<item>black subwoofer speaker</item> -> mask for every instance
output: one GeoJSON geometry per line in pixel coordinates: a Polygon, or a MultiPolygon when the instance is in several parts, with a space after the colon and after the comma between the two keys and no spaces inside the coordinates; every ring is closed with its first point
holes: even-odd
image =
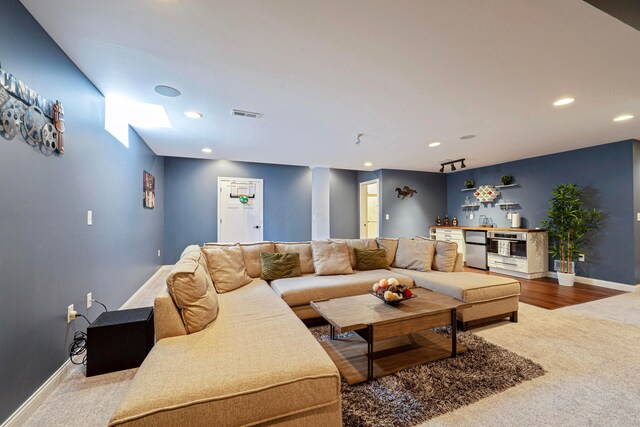
{"type": "Polygon", "coordinates": [[[90,376],[137,367],[140,365],[153,346],[155,341],[153,311],[152,307],[103,312],[87,329],[87,368],[86,375],[90,376]]]}

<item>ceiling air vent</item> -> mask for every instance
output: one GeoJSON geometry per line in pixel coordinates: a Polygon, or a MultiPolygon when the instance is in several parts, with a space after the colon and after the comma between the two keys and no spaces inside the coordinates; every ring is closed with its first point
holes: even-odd
{"type": "Polygon", "coordinates": [[[252,112],[234,109],[233,109],[231,113],[232,115],[237,116],[251,118],[260,118],[264,115],[262,113],[252,112]]]}

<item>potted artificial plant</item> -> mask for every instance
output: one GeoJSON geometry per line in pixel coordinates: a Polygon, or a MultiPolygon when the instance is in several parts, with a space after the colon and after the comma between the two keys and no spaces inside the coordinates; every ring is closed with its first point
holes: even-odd
{"type": "Polygon", "coordinates": [[[553,257],[560,259],[561,269],[557,272],[559,284],[565,286],[573,286],[575,278],[574,264],[573,260],[583,253],[582,249],[587,242],[586,235],[597,227],[603,216],[602,212],[595,209],[589,210],[583,207],[583,196],[582,191],[576,184],[562,184],[553,188],[549,206],[547,210],[548,218],[542,222],[542,226],[547,229],[551,240],[549,251],[553,257]]]}

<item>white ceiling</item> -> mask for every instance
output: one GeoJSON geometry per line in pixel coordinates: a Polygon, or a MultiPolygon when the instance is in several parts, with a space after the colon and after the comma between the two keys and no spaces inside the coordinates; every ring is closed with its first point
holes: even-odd
{"type": "Polygon", "coordinates": [[[403,0],[271,0],[267,1],[127,0],[21,0],[43,27],[103,93],[121,93],[138,101],[163,104],[173,124],[173,129],[136,129],[156,154],[366,170],[382,168],[437,171],[441,160],[466,157],[469,168],[632,138],[640,138],[640,32],[580,0],[403,0]],[[172,85],[183,92],[179,98],[164,98],[153,91],[156,84],[172,85]],[[260,120],[230,116],[232,107],[265,114],[260,120]],[[576,98],[575,104],[561,108],[552,107],[552,101],[567,94],[576,98]],[[614,124],[613,117],[623,113],[636,114],[636,119],[614,124]],[[182,114],[189,109],[204,113],[203,120],[188,119],[182,114]],[[458,140],[464,134],[478,134],[474,140],[458,140]],[[354,143],[356,133],[365,133],[359,146],[354,143]],[[433,141],[443,142],[438,148],[426,148],[433,141]],[[211,147],[213,154],[202,154],[201,148],[211,147]],[[375,164],[369,168],[362,166],[366,160],[375,164]]]}

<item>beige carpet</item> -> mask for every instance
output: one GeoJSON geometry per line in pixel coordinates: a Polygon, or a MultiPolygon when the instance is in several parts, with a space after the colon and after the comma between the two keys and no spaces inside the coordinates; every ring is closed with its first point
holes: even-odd
{"type": "MultiPolygon", "coordinates": [[[[487,340],[541,364],[549,372],[543,376],[431,420],[423,425],[430,426],[493,426],[504,425],[527,426],[555,425],[570,426],[638,426],[640,417],[640,302],[640,293],[618,296],[572,307],[551,311],[524,304],[520,306],[520,322],[516,324],[506,322],[473,331],[487,340]]],[[[64,425],[105,426],[136,371],[130,370],[89,378],[85,378],[83,369],[75,369],[28,421],[27,426],[60,426],[64,425]]],[[[153,296],[163,287],[163,275],[129,307],[152,305],[153,296]]]]}

